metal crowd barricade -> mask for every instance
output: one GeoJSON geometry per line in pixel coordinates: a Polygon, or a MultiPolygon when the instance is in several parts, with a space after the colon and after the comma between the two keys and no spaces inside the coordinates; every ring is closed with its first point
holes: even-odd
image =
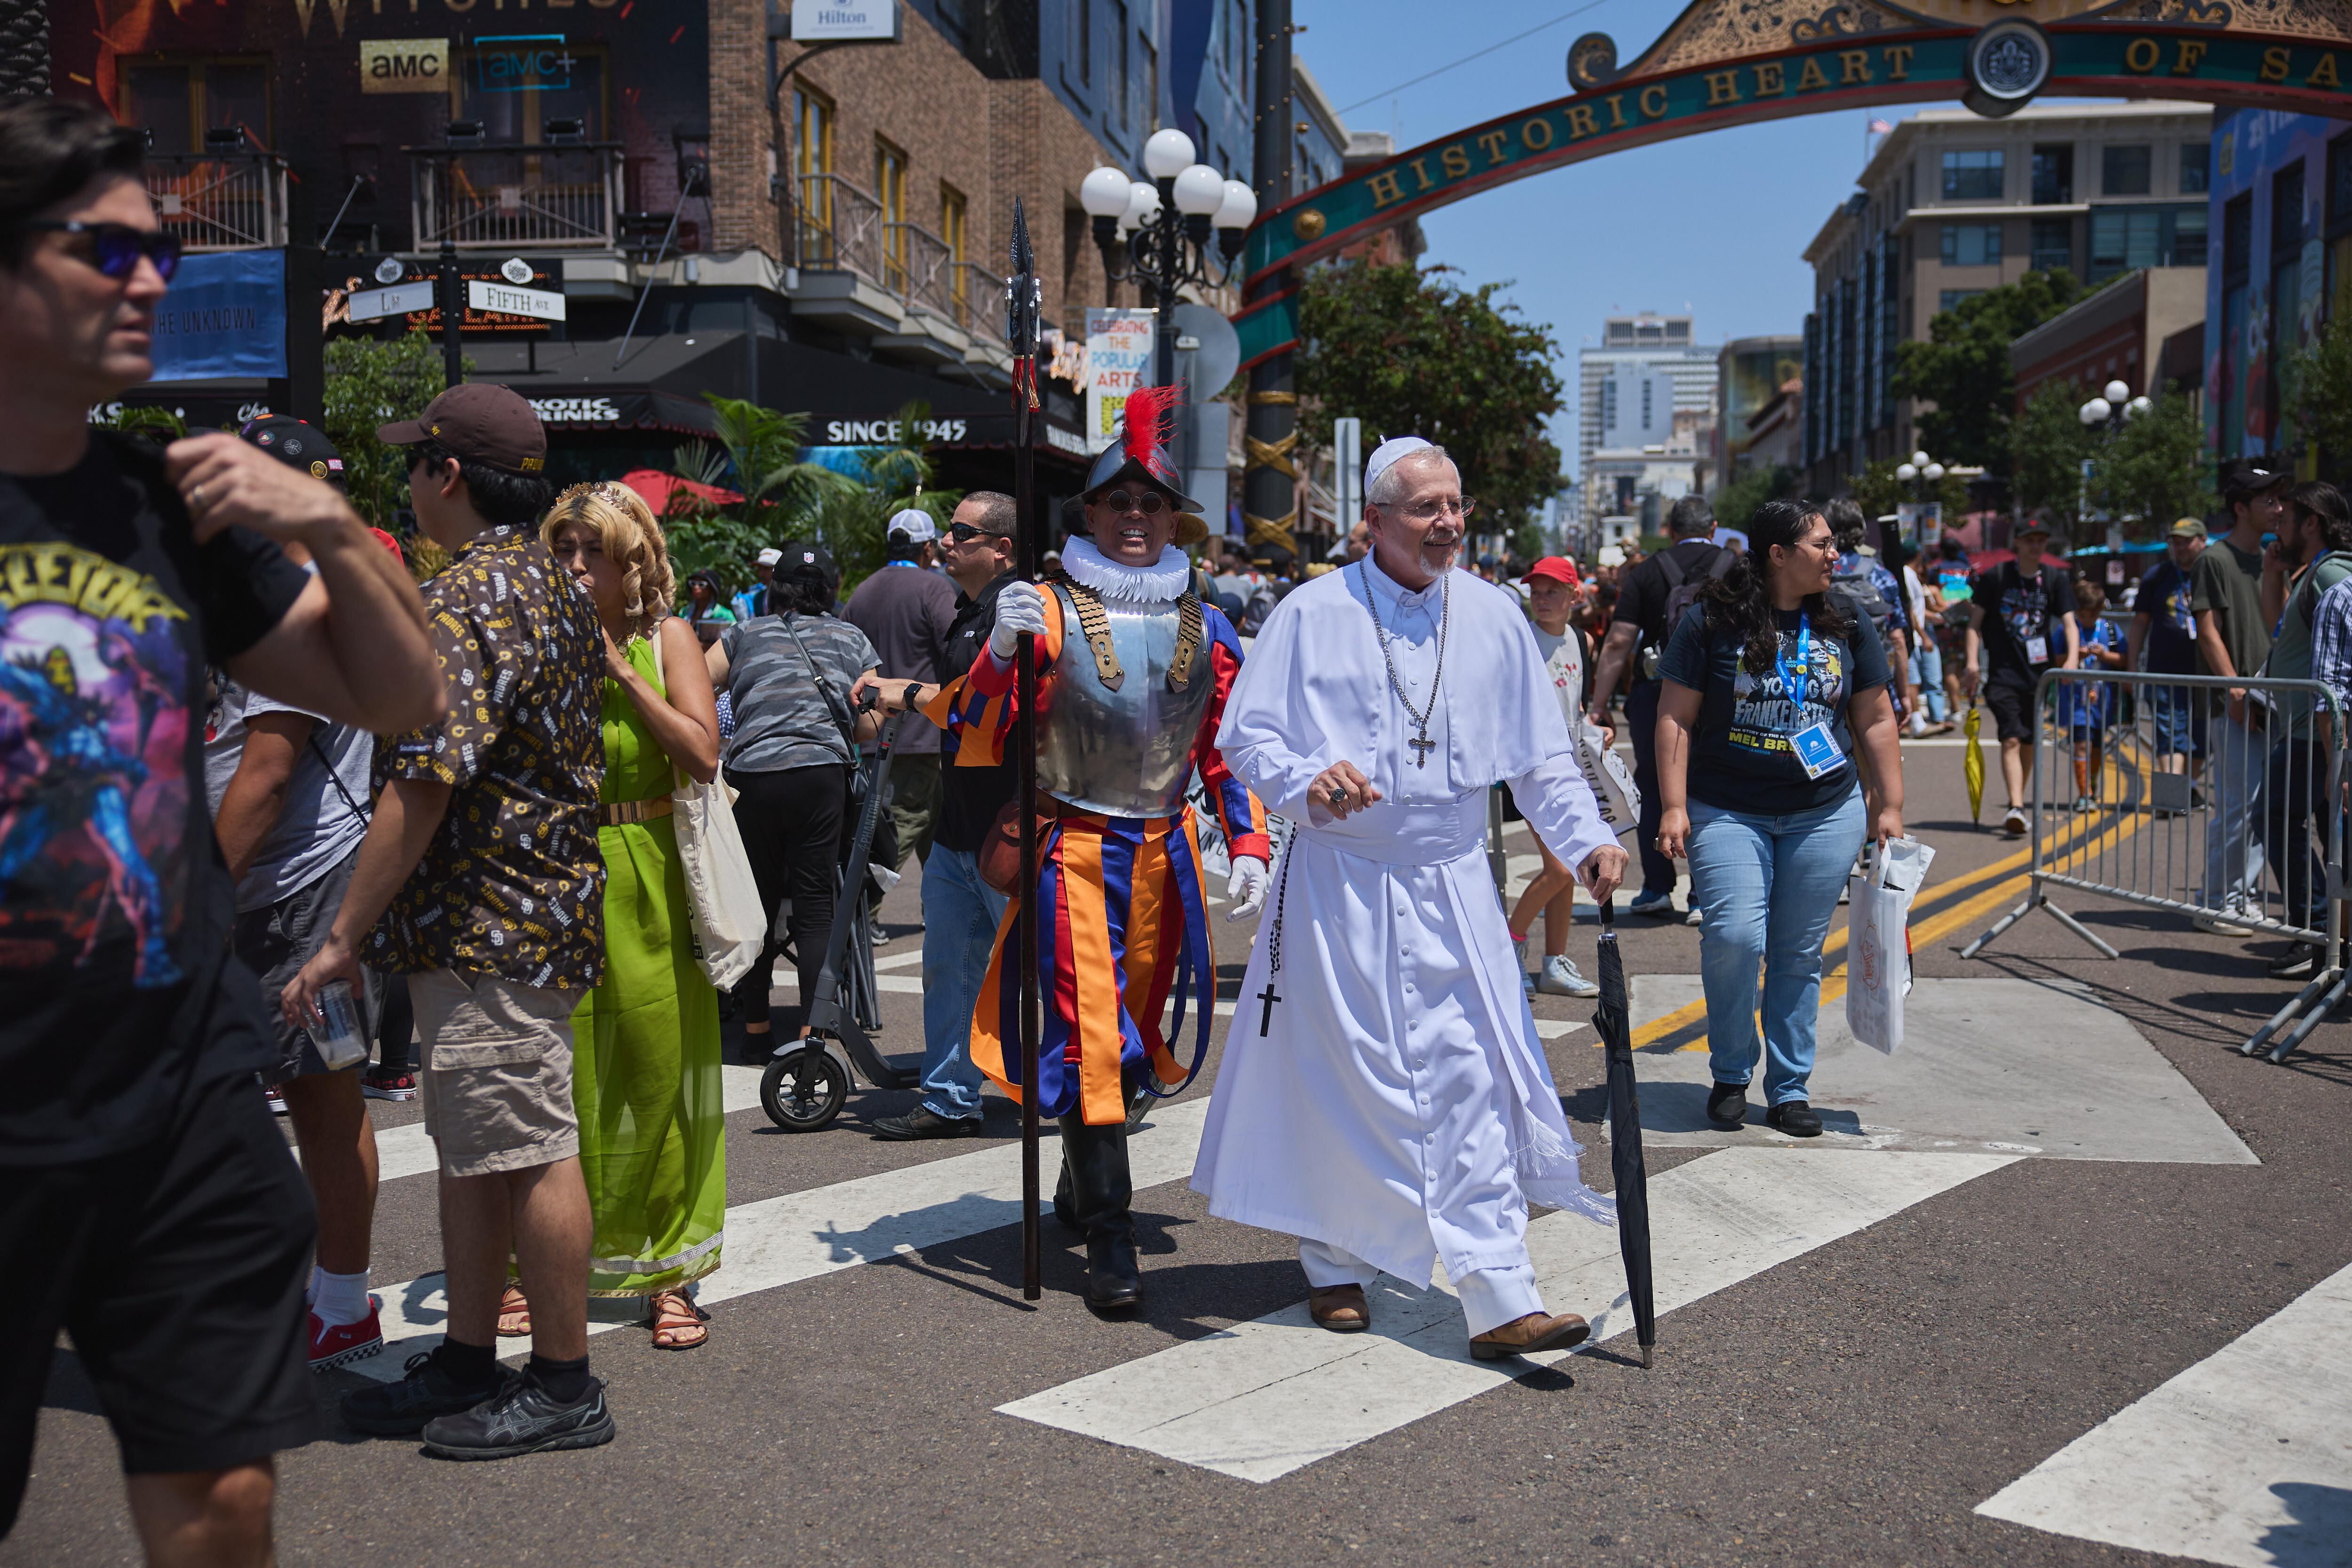
{"type": "MultiPolygon", "coordinates": [[[[2118,952],[2049,898],[2052,888],[2094,894],[2317,945],[2321,956],[2313,979],[2238,1048],[2279,1061],[2302,1044],[2352,988],[2346,963],[2345,877],[2346,731],[2344,706],[2332,689],[2316,681],[2076,669],[2045,672],[2038,688],[2027,790],[2031,825],[2030,889],[2024,900],[1961,951],[1968,959],[2039,907],[2109,959],[2118,952]],[[2231,719],[2223,706],[2230,689],[2245,690],[2246,722],[2231,719]]],[[[2000,787],[1998,757],[1987,756],[1989,795],[2000,787]]]]}

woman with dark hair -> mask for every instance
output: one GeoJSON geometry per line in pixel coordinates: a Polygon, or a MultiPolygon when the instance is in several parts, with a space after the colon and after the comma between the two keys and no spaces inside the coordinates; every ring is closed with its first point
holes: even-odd
{"type": "Polygon", "coordinates": [[[1661,800],[1660,850],[1690,861],[1694,901],[1704,912],[1701,960],[1714,1083],[1706,1115],[1718,1130],[1744,1125],[1747,1088],[1757,1063],[1758,963],[1763,963],[1762,1010],[1767,1123],[1793,1137],[1818,1136],[1822,1122],[1808,1103],[1823,942],[1859,841],[1902,837],[1902,768],[1886,656],[1874,629],[1828,591],[1838,557],[1829,523],[1812,504],[1778,500],[1759,507],[1749,522],[1750,547],[1675,628],[1662,661],[1656,755],[1661,800]],[[1856,742],[1866,751],[1876,807],[1867,813],[1855,758],[1856,742]]]}
{"type": "MultiPolygon", "coordinates": [[[[771,930],[787,897],[803,1005],[812,996],[832,922],[840,847],[846,814],[848,771],[856,765],[856,742],[872,737],[879,724],[875,716],[856,717],[851,692],[861,678],[876,670],[878,658],[864,632],[832,615],[838,576],[830,555],[814,542],[787,542],[774,568],[767,602],[772,613],[726,628],[705,654],[714,686],[730,705],[735,725],[722,761],[727,780],[740,794],[735,813],[771,930]]],[[[764,1051],[770,1036],[769,997],[776,950],[773,938],[734,994],[751,1046],[764,1051]]]]}

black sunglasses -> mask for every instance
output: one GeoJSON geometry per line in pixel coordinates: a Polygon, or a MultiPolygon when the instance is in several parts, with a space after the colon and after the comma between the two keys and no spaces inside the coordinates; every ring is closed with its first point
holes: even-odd
{"type": "Polygon", "coordinates": [[[162,230],[147,230],[114,222],[36,221],[18,226],[21,230],[31,232],[58,232],[89,238],[89,252],[83,258],[110,279],[121,280],[130,278],[142,254],[152,261],[163,280],[170,282],[182,259],[183,243],[179,236],[162,230]]]}
{"type": "Polygon", "coordinates": [[[1112,490],[1103,499],[1116,510],[1123,513],[1131,510],[1138,510],[1146,517],[1156,516],[1163,508],[1166,500],[1156,490],[1145,490],[1137,496],[1130,496],[1129,491],[1121,489],[1112,490]]]}
{"type": "Polygon", "coordinates": [[[948,538],[954,543],[966,543],[977,538],[1005,538],[1010,536],[974,525],[962,523],[951,523],[948,531],[948,538]]]}

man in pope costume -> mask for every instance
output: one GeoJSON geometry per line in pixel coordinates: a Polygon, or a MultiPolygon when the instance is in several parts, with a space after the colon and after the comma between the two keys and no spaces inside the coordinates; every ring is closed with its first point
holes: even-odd
{"type": "Polygon", "coordinates": [[[1226,1045],[1192,1180],[1215,1215],[1297,1236],[1316,1322],[1339,1332],[1370,1326],[1364,1287],[1380,1271],[1425,1289],[1435,1257],[1463,1302],[1474,1355],[1488,1360],[1576,1344],[1590,1331],[1582,1317],[1545,1312],[1524,1240],[1530,1201],[1610,1223],[1614,1205],[1582,1184],[1575,1145],[1533,1027],[1507,924],[1485,860],[1487,787],[1505,781],[1532,828],[1603,900],[1620,884],[1628,858],[1601,818],[1527,618],[1514,596],[1454,566],[1468,513],[1454,465],[1430,442],[1406,437],[1383,444],[1366,467],[1370,555],[1293,590],[1264,626],[1227,702],[1216,742],[1237,779],[1297,828],[1277,872],[1226,1045]]]}

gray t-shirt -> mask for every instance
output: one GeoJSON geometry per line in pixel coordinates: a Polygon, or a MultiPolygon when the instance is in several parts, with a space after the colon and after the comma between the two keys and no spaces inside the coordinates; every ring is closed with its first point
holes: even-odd
{"type": "Polygon", "coordinates": [[[850,688],[859,675],[878,666],[875,649],[863,631],[832,616],[762,616],[725,629],[719,640],[730,664],[727,689],[736,726],[723,765],[738,772],[776,772],[796,767],[850,763],[852,752],[815,678],[821,670],[842,712],[850,710],[850,688]]]}
{"type": "MultiPolygon", "coordinates": [[[[865,633],[876,652],[884,675],[930,684],[940,680],[940,659],[957,611],[958,591],[946,577],[904,561],[886,563],[860,585],[842,611],[842,618],[865,633]]],[[[901,755],[940,752],[941,731],[919,719],[900,728],[895,750],[901,755]]]]}
{"type": "Polygon", "coordinates": [[[287,786],[283,810],[237,889],[236,908],[239,914],[275,904],[323,877],[355,849],[366,829],[367,818],[362,810],[369,798],[373,741],[367,732],[330,721],[247,689],[222,676],[215,715],[207,729],[205,752],[207,795],[215,817],[242,758],[250,718],[270,712],[296,713],[318,721],[301,748],[287,786]]]}

